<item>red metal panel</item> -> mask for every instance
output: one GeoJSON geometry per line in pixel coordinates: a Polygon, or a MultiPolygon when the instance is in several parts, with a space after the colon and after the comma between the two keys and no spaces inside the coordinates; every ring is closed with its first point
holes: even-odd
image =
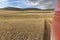
{"type": "Polygon", "coordinates": [[[60,0],[57,0],[56,4],[55,11],[60,11],[60,0]]]}
{"type": "Polygon", "coordinates": [[[55,13],[53,21],[53,40],[60,40],[60,0],[57,0],[55,11],[55,13]]]}

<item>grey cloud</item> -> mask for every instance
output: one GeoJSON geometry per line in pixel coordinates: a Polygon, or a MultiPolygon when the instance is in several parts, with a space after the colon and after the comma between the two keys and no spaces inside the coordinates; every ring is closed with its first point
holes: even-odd
{"type": "Polygon", "coordinates": [[[54,9],[55,7],[56,0],[29,0],[27,1],[38,3],[39,2],[38,6],[42,6],[43,8],[43,6],[47,9],[54,9]]]}
{"type": "Polygon", "coordinates": [[[28,0],[31,2],[36,2],[41,1],[43,0],[28,0]]]}

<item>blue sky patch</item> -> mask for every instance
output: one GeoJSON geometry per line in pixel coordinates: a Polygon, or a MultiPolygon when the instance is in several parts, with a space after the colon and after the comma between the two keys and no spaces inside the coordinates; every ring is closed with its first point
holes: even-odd
{"type": "Polygon", "coordinates": [[[0,0],[0,8],[8,7],[12,7],[23,8],[34,8],[45,9],[49,9],[50,7],[50,9],[54,8],[55,2],[57,1],[53,0],[45,0],[47,1],[43,0],[0,0]],[[52,8],[51,6],[52,4],[52,8]]]}

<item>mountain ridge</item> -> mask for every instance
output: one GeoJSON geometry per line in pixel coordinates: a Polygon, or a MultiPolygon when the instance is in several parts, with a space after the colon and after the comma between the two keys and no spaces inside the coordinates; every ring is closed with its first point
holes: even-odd
{"type": "Polygon", "coordinates": [[[21,8],[11,7],[6,7],[4,8],[0,8],[2,10],[55,10],[53,9],[44,9],[32,8],[23,8],[25,9],[21,8]]]}

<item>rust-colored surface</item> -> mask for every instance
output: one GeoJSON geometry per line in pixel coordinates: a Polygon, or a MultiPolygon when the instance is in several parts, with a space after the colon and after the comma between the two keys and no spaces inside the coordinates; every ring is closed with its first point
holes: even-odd
{"type": "Polygon", "coordinates": [[[53,40],[60,40],[60,0],[55,0],[57,1],[56,5],[55,10],[53,21],[53,28],[52,26],[53,30],[52,28],[53,32],[53,40]]]}
{"type": "Polygon", "coordinates": [[[53,40],[60,40],[60,12],[58,11],[56,12],[55,13],[53,20],[53,28],[52,26],[53,30],[52,28],[53,32],[53,40]]]}

